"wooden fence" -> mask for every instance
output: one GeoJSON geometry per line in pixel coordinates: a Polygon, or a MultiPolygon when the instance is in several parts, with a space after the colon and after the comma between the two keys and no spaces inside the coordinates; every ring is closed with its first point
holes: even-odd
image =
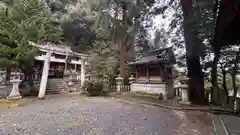
{"type": "MultiPolygon", "coordinates": [[[[120,88],[120,92],[130,92],[131,91],[130,86],[131,85],[121,85],[120,88]]],[[[111,84],[109,87],[109,91],[113,92],[117,92],[117,85],[115,84],[111,84]]]]}

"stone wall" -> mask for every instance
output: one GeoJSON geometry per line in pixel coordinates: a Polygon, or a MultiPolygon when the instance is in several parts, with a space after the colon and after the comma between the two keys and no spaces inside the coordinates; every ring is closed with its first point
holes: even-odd
{"type": "Polygon", "coordinates": [[[165,98],[167,93],[166,90],[166,85],[164,84],[157,84],[143,83],[133,82],[131,85],[131,91],[134,92],[140,92],[152,94],[160,94],[162,93],[165,98]]]}

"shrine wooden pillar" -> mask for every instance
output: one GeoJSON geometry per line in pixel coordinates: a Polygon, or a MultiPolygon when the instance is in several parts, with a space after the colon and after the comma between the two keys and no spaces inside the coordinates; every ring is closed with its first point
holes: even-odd
{"type": "Polygon", "coordinates": [[[160,64],[159,69],[160,69],[159,73],[160,71],[160,76],[159,76],[161,80],[162,83],[164,80],[163,72],[163,68],[160,64]]]}
{"type": "Polygon", "coordinates": [[[168,64],[164,66],[164,70],[162,71],[164,71],[163,75],[164,73],[164,78],[166,86],[167,98],[172,98],[174,95],[173,81],[172,74],[172,65],[170,64],[168,64]]]}
{"type": "Polygon", "coordinates": [[[136,80],[138,80],[138,75],[139,69],[136,65],[136,80]]]}
{"type": "Polygon", "coordinates": [[[77,71],[77,64],[75,64],[74,67],[75,71],[77,71]]]}
{"type": "Polygon", "coordinates": [[[147,76],[146,74],[147,80],[148,83],[150,79],[149,76],[149,68],[147,64],[146,68],[146,72],[147,76]]]}

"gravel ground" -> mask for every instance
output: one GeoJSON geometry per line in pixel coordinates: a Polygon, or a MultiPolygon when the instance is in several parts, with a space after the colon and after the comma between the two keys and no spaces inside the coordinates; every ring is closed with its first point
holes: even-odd
{"type": "Polygon", "coordinates": [[[142,105],[135,103],[123,102],[123,101],[111,98],[84,98],[60,97],[58,98],[45,100],[41,102],[32,103],[25,106],[6,109],[0,109],[0,135],[211,135],[211,124],[207,118],[209,118],[200,113],[189,113],[178,111],[174,111],[156,107],[142,105]]]}

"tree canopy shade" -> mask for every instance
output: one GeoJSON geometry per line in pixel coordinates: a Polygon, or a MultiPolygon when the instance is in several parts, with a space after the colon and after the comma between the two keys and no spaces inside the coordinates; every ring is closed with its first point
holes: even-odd
{"type": "Polygon", "coordinates": [[[96,16],[96,12],[98,12],[94,9],[91,9],[86,3],[82,1],[78,1],[78,2],[69,5],[67,9],[67,13],[62,16],[61,22],[61,26],[63,30],[65,42],[70,45],[72,46],[72,48],[79,52],[79,51],[82,52],[87,51],[92,48],[94,44],[98,37],[97,36],[97,31],[98,27],[95,27],[94,23],[97,18],[96,16]]]}
{"type": "Polygon", "coordinates": [[[213,43],[213,45],[216,49],[217,47],[221,48],[221,46],[228,45],[238,44],[240,42],[240,38],[239,34],[240,28],[239,23],[240,25],[240,1],[238,0],[221,0],[219,4],[219,9],[218,16],[217,16],[215,29],[213,43]]]}
{"type": "Polygon", "coordinates": [[[98,11],[96,7],[92,5],[92,6],[89,5],[88,1],[80,0],[75,3],[69,5],[67,9],[67,14],[64,15],[61,20],[61,24],[64,32],[65,42],[70,43],[70,44],[74,51],[89,53],[90,55],[88,60],[90,65],[88,73],[91,74],[91,82],[95,82],[100,83],[105,79],[111,80],[115,77],[118,61],[118,56],[117,58],[118,51],[114,43],[110,40],[110,36],[111,36],[109,31],[95,24],[98,17],[98,11]]]}
{"type": "Polygon", "coordinates": [[[53,16],[52,16],[51,12],[46,3],[45,0],[6,0],[0,2],[1,7],[0,14],[0,54],[1,52],[0,59],[0,63],[1,68],[20,67],[18,66],[24,67],[27,65],[32,64],[34,57],[37,53],[37,49],[31,46],[29,46],[28,41],[31,41],[37,43],[42,43],[46,41],[57,41],[60,39],[61,31],[58,22],[55,21],[53,16]]]}

